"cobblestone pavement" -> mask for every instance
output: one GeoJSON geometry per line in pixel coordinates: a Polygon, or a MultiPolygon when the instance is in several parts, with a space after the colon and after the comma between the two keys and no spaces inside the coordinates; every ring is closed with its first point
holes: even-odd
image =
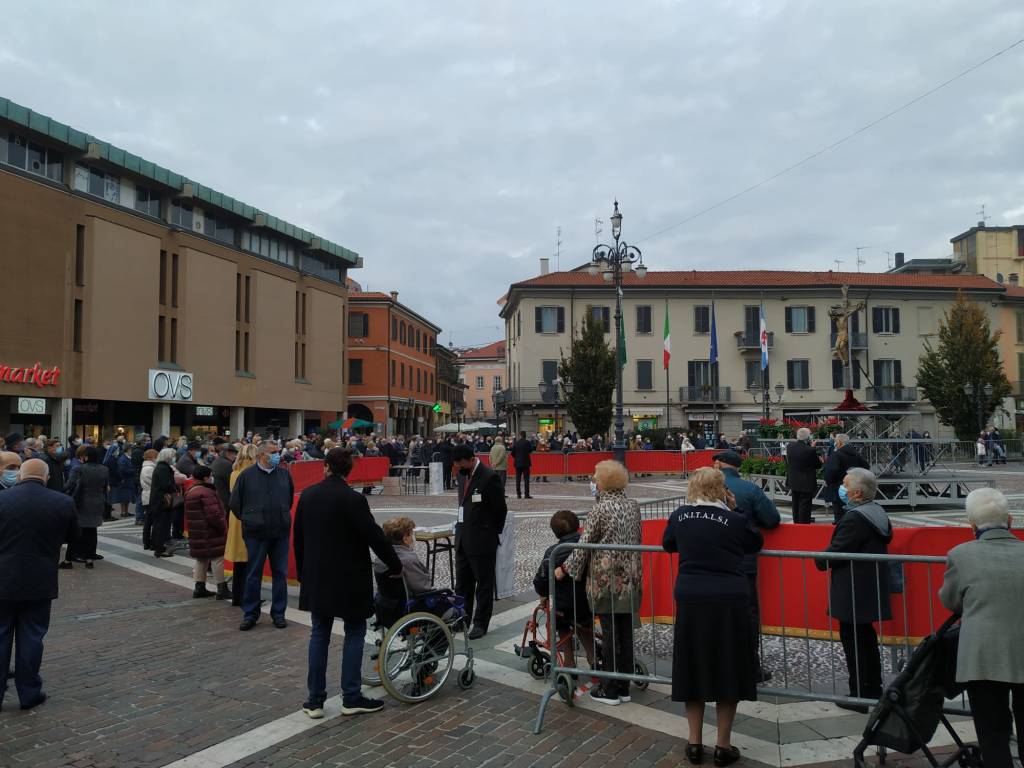
{"type": "MultiPolygon", "coordinates": [[[[43,670],[49,701],[33,712],[19,712],[12,688],[0,714],[0,768],[39,767],[164,766],[203,768],[210,766],[429,765],[577,765],[595,760],[614,765],[681,765],[685,722],[665,685],[634,692],[634,704],[608,709],[581,699],[574,710],[555,698],[549,708],[541,737],[531,734],[540,694],[548,686],[527,676],[525,661],[512,654],[534,600],[528,591],[498,602],[491,633],[475,644],[478,679],[471,691],[462,692],[451,682],[436,699],[412,708],[391,702],[380,715],[352,719],[335,716],[315,724],[298,712],[304,693],[308,615],[289,608],[290,628],[276,631],[265,619],[249,634],[238,633],[239,611],[214,600],[191,600],[190,559],[181,556],[159,562],[141,550],[137,529],[127,520],[102,527],[100,548],[108,557],[93,570],[61,571],[61,599],[56,602],[43,670]]],[[[866,718],[818,701],[772,700],[741,703],[733,741],[745,751],[745,765],[846,765],[866,718]]],[[[527,587],[540,553],[551,541],[546,516],[563,506],[585,512],[590,504],[585,484],[553,482],[533,488],[534,500],[509,500],[516,515],[516,587],[527,587]]],[[[451,519],[452,497],[371,497],[378,520],[399,512],[428,525],[451,519]]],[[[634,498],[678,496],[686,486],[678,479],[639,478],[631,486],[634,498]]],[[[936,510],[925,517],[927,524],[956,524],[955,512],[936,510]]],[[[992,478],[1000,488],[1019,480],[1019,467],[1015,473],[992,478]]],[[[669,674],[667,659],[646,658],[659,674],[669,674]]],[[[710,709],[705,741],[714,740],[714,711],[710,709]]],[[[965,737],[972,737],[971,723],[959,720],[955,726],[965,737]]],[[[331,670],[338,670],[338,641],[332,644],[331,670]]],[[[447,565],[439,563],[439,581],[445,582],[447,565]]],[[[790,657],[790,670],[804,662],[790,657]]],[[[924,765],[915,758],[899,765],[924,765]]],[[[638,641],[652,631],[645,626],[638,641]]]]}

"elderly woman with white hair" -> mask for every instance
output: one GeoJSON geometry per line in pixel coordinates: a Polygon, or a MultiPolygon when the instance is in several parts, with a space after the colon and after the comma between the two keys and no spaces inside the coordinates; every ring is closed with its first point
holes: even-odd
{"type": "Polygon", "coordinates": [[[966,499],[967,517],[976,539],[957,546],[948,553],[944,581],[939,592],[940,601],[948,610],[961,614],[956,680],[966,685],[985,768],[1011,768],[1010,740],[1015,720],[1018,737],[1018,757],[1024,761],[1020,738],[1024,729],[1024,557],[1024,545],[1010,530],[1012,522],[1006,497],[994,488],[980,488],[971,492],[966,499]]]}
{"type": "Polygon", "coordinates": [[[170,553],[165,553],[165,545],[170,536],[174,502],[178,492],[174,466],[177,456],[174,448],[164,448],[159,451],[152,474],[150,496],[150,523],[151,529],[150,538],[155,558],[171,557],[170,553]]]}
{"type": "MultiPolygon", "coordinates": [[[[830,615],[837,620],[848,671],[850,697],[877,700],[882,696],[882,675],[881,660],[874,622],[891,620],[890,584],[888,563],[827,559],[816,560],[818,570],[830,570],[829,605],[830,615]]],[[[838,495],[845,505],[844,512],[835,528],[826,552],[885,555],[893,536],[893,529],[886,512],[874,499],[877,492],[877,479],[873,473],[864,468],[852,468],[846,473],[838,495]]],[[[838,704],[843,708],[866,713],[868,706],[857,704],[838,704]]]]}

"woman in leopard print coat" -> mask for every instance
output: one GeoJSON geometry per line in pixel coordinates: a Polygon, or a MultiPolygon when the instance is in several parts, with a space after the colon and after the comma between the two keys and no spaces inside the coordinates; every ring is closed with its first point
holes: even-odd
{"type": "MultiPolygon", "coordinates": [[[[575,550],[562,568],[555,572],[558,579],[567,574],[578,580],[586,580],[587,593],[591,608],[600,621],[602,634],[602,666],[604,670],[632,674],[634,670],[633,649],[634,615],[639,612],[641,596],[641,556],[639,552],[599,550],[575,550]]],[[[628,472],[621,463],[609,460],[598,463],[595,469],[596,500],[593,509],[587,517],[580,543],[637,545],[641,543],[641,521],[638,502],[627,497],[628,472]]],[[[605,679],[590,695],[596,700],[610,705],[629,700],[629,682],[605,679]]]]}

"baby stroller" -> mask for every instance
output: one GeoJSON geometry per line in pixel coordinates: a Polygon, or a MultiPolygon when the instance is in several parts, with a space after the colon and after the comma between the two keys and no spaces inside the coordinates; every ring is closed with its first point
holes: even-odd
{"type": "Polygon", "coordinates": [[[456,656],[464,656],[468,662],[458,674],[457,681],[460,688],[467,689],[474,683],[473,650],[466,635],[467,625],[463,599],[448,589],[438,589],[410,596],[404,579],[391,578],[387,574],[375,573],[378,591],[375,597],[375,615],[372,627],[379,635],[373,643],[369,667],[363,674],[363,683],[369,685],[382,685],[392,697],[405,703],[417,703],[429,699],[442,688],[450,674],[456,656]],[[463,649],[456,652],[454,636],[461,632],[463,636],[463,649]]]}
{"type": "Polygon", "coordinates": [[[881,746],[880,758],[884,759],[884,748],[907,754],[920,750],[932,766],[945,768],[957,763],[964,768],[983,765],[979,747],[965,745],[942,712],[944,701],[961,693],[963,689],[955,683],[956,660],[959,634],[959,615],[953,615],[932,635],[925,639],[910,657],[905,667],[886,689],[884,694],[871,713],[860,742],[853,753],[855,768],[864,768],[864,751],[870,746],[881,746]],[[941,764],[927,745],[934,735],[940,723],[946,728],[958,749],[941,764]]]}
{"type": "MultiPolygon", "coordinates": [[[[567,650],[573,649],[572,657],[578,661],[584,652],[572,628],[559,632],[557,642],[552,646],[549,602],[545,601],[537,605],[524,627],[521,643],[514,645],[515,655],[528,660],[528,671],[533,678],[541,681],[550,677],[552,669],[552,654],[554,654],[558,666],[566,666],[567,650]]],[[[567,673],[560,673],[555,683],[560,696],[571,707],[575,699],[576,681],[567,673]]],[[[595,629],[594,638],[595,660],[600,667],[602,655],[602,634],[595,629]]],[[[646,666],[641,660],[634,660],[634,674],[645,676],[649,674],[646,666]]],[[[641,690],[647,690],[648,682],[633,682],[634,686],[641,690]]]]}

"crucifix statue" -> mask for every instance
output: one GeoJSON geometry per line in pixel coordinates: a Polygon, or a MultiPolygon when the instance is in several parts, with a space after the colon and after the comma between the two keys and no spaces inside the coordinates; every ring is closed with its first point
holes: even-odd
{"type": "Polygon", "coordinates": [[[849,318],[866,307],[866,302],[862,300],[856,304],[852,304],[848,297],[849,285],[843,285],[841,289],[843,298],[843,304],[832,306],[829,310],[829,316],[835,321],[837,334],[835,344],[832,351],[834,358],[840,360],[846,369],[851,365],[850,354],[849,318]]]}

